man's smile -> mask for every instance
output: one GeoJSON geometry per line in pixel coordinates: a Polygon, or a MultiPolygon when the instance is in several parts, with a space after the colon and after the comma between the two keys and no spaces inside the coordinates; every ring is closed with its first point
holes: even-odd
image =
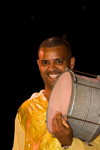
{"type": "Polygon", "coordinates": [[[48,76],[52,79],[57,79],[60,74],[49,74],[48,76]]]}

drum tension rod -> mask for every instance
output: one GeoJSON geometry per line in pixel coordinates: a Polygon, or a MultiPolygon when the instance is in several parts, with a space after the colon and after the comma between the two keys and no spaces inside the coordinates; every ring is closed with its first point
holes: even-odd
{"type": "Polygon", "coordinates": [[[94,124],[99,125],[100,125],[99,123],[97,123],[85,120],[78,118],[67,115],[67,116],[65,117],[70,118],[82,121],[94,124]]]}
{"type": "Polygon", "coordinates": [[[75,70],[72,70],[75,72],[89,76],[96,77],[96,78],[100,78],[100,75],[95,75],[83,72],[75,70]]]}

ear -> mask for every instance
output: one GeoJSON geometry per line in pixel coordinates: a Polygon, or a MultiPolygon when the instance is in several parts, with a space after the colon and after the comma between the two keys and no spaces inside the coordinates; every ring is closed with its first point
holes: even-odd
{"type": "Polygon", "coordinates": [[[73,70],[75,65],[75,57],[72,57],[70,60],[70,69],[73,70]]]}
{"type": "Polygon", "coordinates": [[[39,63],[39,60],[37,60],[38,67],[40,68],[39,65],[40,67],[39,63]]]}
{"type": "Polygon", "coordinates": [[[39,60],[37,60],[37,64],[39,65],[39,60]]]}

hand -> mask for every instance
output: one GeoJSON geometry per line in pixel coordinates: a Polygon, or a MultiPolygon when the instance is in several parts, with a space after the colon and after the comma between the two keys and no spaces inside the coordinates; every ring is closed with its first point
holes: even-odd
{"type": "Polygon", "coordinates": [[[62,145],[66,145],[70,146],[72,143],[73,137],[73,133],[72,129],[68,123],[67,118],[64,119],[64,122],[62,118],[62,113],[61,112],[57,112],[53,119],[52,120],[52,132],[59,141],[61,144],[62,145]]]}

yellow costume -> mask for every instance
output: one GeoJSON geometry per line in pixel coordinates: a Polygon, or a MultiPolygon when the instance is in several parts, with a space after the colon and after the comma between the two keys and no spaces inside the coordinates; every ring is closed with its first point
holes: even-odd
{"type": "MultiPolygon", "coordinates": [[[[20,108],[19,108],[17,116],[16,114],[15,125],[15,130],[14,141],[13,150],[62,150],[62,148],[59,142],[56,138],[53,138],[52,134],[49,133],[47,129],[45,121],[46,121],[46,113],[48,104],[47,100],[43,94],[43,90],[38,93],[33,94],[31,98],[23,103],[20,108]]],[[[67,149],[72,150],[100,150],[100,133],[99,135],[94,141],[90,143],[93,146],[88,146],[80,140],[76,138],[73,138],[73,140],[72,145],[67,149]]]]}

